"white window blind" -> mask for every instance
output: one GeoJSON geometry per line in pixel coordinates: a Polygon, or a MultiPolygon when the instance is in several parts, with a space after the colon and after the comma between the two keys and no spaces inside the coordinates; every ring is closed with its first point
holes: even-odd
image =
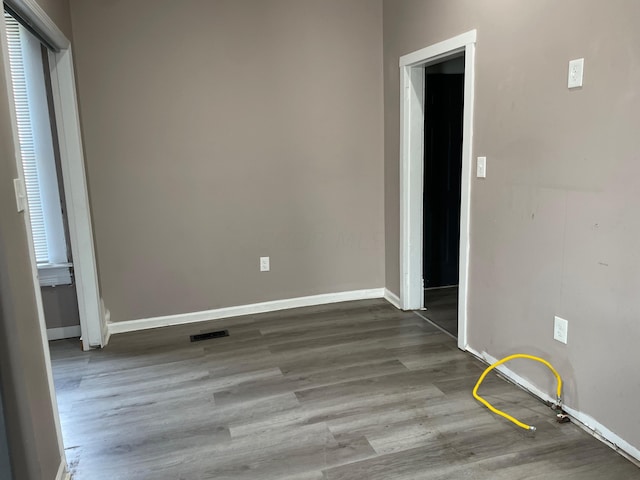
{"type": "Polygon", "coordinates": [[[51,120],[48,104],[41,42],[6,12],[4,17],[7,34],[10,70],[13,89],[17,131],[33,241],[40,285],[45,286],[72,284],[71,266],[68,255],[53,141],[51,120]]]}
{"type": "Polygon", "coordinates": [[[35,251],[36,260],[38,264],[50,262],[48,250],[47,236],[41,196],[41,190],[36,159],[35,138],[31,119],[30,106],[25,69],[25,64],[20,33],[20,25],[16,20],[5,12],[4,14],[7,34],[10,66],[20,147],[31,223],[32,234],[35,251]]]}

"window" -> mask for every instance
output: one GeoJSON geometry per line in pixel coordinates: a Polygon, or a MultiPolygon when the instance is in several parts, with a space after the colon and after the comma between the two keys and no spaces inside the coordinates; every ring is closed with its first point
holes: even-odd
{"type": "Polygon", "coordinates": [[[6,26],[11,76],[21,156],[31,224],[31,230],[41,286],[49,286],[72,283],[59,190],[50,118],[47,99],[41,43],[10,15],[6,11],[4,15],[6,26]]]}

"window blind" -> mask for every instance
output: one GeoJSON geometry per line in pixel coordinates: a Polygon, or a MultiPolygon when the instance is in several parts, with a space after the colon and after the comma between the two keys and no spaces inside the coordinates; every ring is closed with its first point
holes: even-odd
{"type": "Polygon", "coordinates": [[[11,16],[4,12],[7,35],[9,58],[15,105],[19,142],[31,223],[32,234],[37,264],[49,263],[47,236],[42,204],[41,189],[36,161],[35,144],[26,79],[24,60],[20,35],[20,24],[11,16]]]}

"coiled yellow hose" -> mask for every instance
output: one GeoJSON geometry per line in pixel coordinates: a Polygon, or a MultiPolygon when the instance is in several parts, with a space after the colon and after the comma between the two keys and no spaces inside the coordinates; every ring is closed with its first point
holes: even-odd
{"type": "Polygon", "coordinates": [[[511,360],[518,358],[528,359],[540,362],[549,368],[553,373],[557,379],[557,408],[561,408],[562,400],[562,379],[556,370],[548,361],[536,356],[525,354],[515,354],[506,357],[494,363],[484,370],[484,371],[478,380],[473,390],[473,397],[487,407],[492,412],[512,422],[519,427],[531,431],[535,431],[536,427],[525,424],[508,414],[494,407],[477,393],[481,384],[488,373],[495,368],[511,360]]]}

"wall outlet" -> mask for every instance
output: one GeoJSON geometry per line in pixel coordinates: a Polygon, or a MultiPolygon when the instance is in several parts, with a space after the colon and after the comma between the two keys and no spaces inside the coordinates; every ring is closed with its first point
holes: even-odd
{"type": "Polygon", "coordinates": [[[270,257],[260,257],[260,271],[262,272],[266,272],[270,271],[270,257]]]}
{"type": "Polygon", "coordinates": [[[583,83],[584,57],[579,59],[572,60],[569,62],[568,79],[568,89],[582,87],[583,83]]]}
{"type": "Polygon", "coordinates": [[[555,316],[554,319],[554,339],[562,343],[567,344],[568,336],[568,321],[559,317],[555,316]]]}

